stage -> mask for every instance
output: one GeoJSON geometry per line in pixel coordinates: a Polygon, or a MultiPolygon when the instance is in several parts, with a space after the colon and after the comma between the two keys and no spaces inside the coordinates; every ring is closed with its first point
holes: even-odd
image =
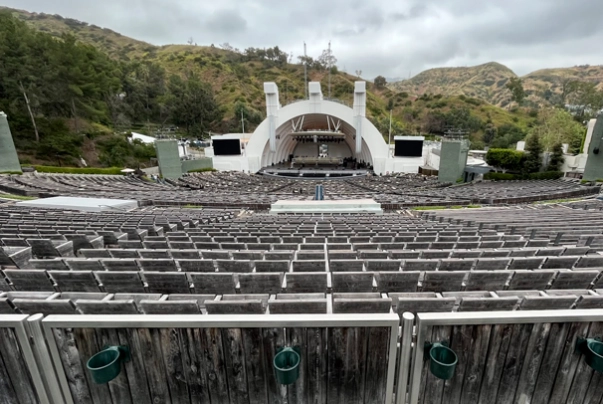
{"type": "Polygon", "coordinates": [[[314,200],[309,201],[289,200],[279,200],[271,206],[270,214],[289,213],[316,214],[327,213],[325,214],[338,213],[370,213],[382,215],[383,211],[380,204],[371,199],[358,199],[356,200],[322,200],[318,201],[314,200]]]}
{"type": "Polygon", "coordinates": [[[299,168],[277,167],[266,167],[261,170],[260,173],[266,175],[280,176],[284,177],[306,179],[342,178],[349,177],[365,176],[371,171],[366,169],[353,169],[331,168],[299,168]]]}

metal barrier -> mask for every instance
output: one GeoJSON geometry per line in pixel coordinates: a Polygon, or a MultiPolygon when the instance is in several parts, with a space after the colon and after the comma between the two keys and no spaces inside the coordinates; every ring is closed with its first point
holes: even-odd
{"type": "MultiPolygon", "coordinates": [[[[541,403],[598,402],[603,392],[603,375],[600,371],[600,362],[603,346],[597,339],[603,336],[603,310],[562,310],[556,311],[462,312],[417,314],[416,339],[412,354],[412,364],[408,386],[405,380],[409,360],[405,352],[409,347],[403,345],[401,351],[397,403],[463,403],[467,402],[501,403],[536,402],[541,403]],[[435,345],[449,357],[428,355],[435,345]],[[447,366],[448,375],[441,370],[442,366],[447,366]]],[[[410,332],[411,322],[410,317],[405,317],[403,337],[403,344],[410,344],[410,339],[404,337],[410,332]]]]}
{"type": "Polygon", "coordinates": [[[47,343],[65,403],[95,402],[102,397],[110,397],[113,403],[140,403],[171,402],[216,402],[243,402],[304,403],[311,402],[392,403],[396,368],[400,316],[390,313],[363,315],[215,315],[209,316],[187,315],[176,316],[160,315],[51,315],[41,321],[43,333],[34,334],[35,344],[47,343]],[[107,384],[95,384],[86,366],[90,369],[89,359],[105,347],[130,347],[131,357],[115,380],[107,384]],[[288,365],[299,366],[297,383],[282,385],[274,359],[276,354],[289,347],[301,347],[300,359],[288,365]]]}
{"type": "Polygon", "coordinates": [[[8,314],[10,315],[0,315],[0,401],[8,403],[30,404],[50,404],[42,378],[31,347],[26,323],[27,315],[8,314]]]}

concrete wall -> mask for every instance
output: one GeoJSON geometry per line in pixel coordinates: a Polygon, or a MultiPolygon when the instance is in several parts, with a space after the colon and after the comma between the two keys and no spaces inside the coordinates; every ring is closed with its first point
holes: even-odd
{"type": "Polygon", "coordinates": [[[196,170],[208,168],[213,168],[212,158],[203,158],[192,160],[186,160],[181,163],[183,173],[189,172],[193,170],[196,170]]]}
{"type": "Polygon", "coordinates": [[[588,158],[585,167],[583,179],[590,180],[603,179],[603,115],[600,115],[597,119],[592,132],[588,150],[588,158]],[[595,150],[597,150],[598,154],[595,154],[595,150]]]}
{"type": "Polygon", "coordinates": [[[178,143],[176,140],[158,140],[154,143],[156,147],[160,173],[165,178],[175,179],[182,176],[182,166],[179,154],[178,143]]]}
{"type": "Polygon", "coordinates": [[[455,183],[457,179],[462,178],[466,166],[469,148],[469,143],[465,140],[442,140],[438,178],[439,182],[450,182],[455,183]]]}
{"type": "Polygon", "coordinates": [[[4,113],[0,112],[0,173],[3,172],[16,171],[20,172],[21,168],[17,153],[14,144],[7,117],[4,113]]]}

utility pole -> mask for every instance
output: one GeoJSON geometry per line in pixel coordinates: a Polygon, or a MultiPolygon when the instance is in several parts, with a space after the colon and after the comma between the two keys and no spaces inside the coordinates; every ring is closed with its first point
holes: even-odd
{"type": "Polygon", "coordinates": [[[304,80],[305,94],[305,98],[308,99],[308,95],[307,76],[307,47],[305,41],[304,44],[304,80]]]}
{"type": "Polygon", "coordinates": [[[388,151],[388,157],[391,157],[391,143],[392,125],[392,110],[390,110],[389,130],[388,151]]]}
{"type": "Polygon", "coordinates": [[[329,55],[328,63],[328,67],[329,71],[328,76],[328,97],[330,100],[331,96],[331,72],[332,68],[331,49],[331,41],[329,41],[328,48],[328,57],[329,55]]]}
{"type": "Polygon", "coordinates": [[[245,133],[244,116],[244,113],[242,109],[241,111],[241,119],[242,129],[242,133],[245,133]]]}

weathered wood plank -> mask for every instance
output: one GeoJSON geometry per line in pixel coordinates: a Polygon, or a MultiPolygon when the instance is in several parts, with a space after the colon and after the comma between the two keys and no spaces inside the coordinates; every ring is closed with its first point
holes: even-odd
{"type": "Polygon", "coordinates": [[[546,404],[550,403],[550,398],[554,385],[564,348],[566,337],[570,329],[570,323],[552,323],[547,346],[543,354],[542,362],[531,403],[539,404],[538,403],[546,404]]]}
{"type": "Polygon", "coordinates": [[[504,363],[504,367],[498,391],[499,391],[497,398],[496,403],[501,404],[513,403],[519,382],[523,366],[526,358],[525,355],[534,325],[532,324],[514,324],[512,328],[511,337],[511,343],[507,352],[504,363]]]}
{"type": "Polygon", "coordinates": [[[368,329],[368,353],[367,357],[364,399],[364,403],[385,403],[386,386],[387,378],[387,371],[389,355],[389,344],[390,330],[386,327],[373,327],[368,329]]]}
{"type": "Polygon", "coordinates": [[[304,404],[308,402],[306,397],[309,392],[307,388],[307,379],[306,374],[308,365],[307,360],[307,349],[306,336],[307,330],[304,328],[289,328],[287,331],[287,339],[288,345],[294,347],[299,346],[301,350],[300,354],[301,358],[299,373],[299,379],[293,384],[288,387],[288,396],[289,404],[304,404]]]}
{"type": "Polygon", "coordinates": [[[306,355],[307,361],[306,369],[307,373],[307,404],[327,404],[327,379],[328,375],[327,346],[326,342],[327,330],[324,328],[308,328],[306,333],[307,343],[306,347],[307,353],[306,355]]]}
{"type": "Polygon", "coordinates": [[[287,388],[281,385],[277,382],[275,373],[273,367],[273,359],[277,352],[277,350],[285,346],[286,340],[285,330],[281,328],[266,328],[262,330],[262,337],[264,356],[264,368],[266,369],[267,381],[268,399],[267,403],[272,404],[283,404],[287,402],[287,388]]]}
{"type": "Polygon", "coordinates": [[[264,369],[264,357],[262,339],[262,331],[258,328],[246,328],[241,329],[245,360],[245,370],[247,378],[248,394],[250,403],[266,403],[268,399],[267,385],[267,377],[266,372],[272,371],[272,369],[264,369]]]}
{"type": "Polygon", "coordinates": [[[172,403],[177,404],[186,404],[190,403],[190,397],[186,380],[184,373],[182,358],[182,349],[178,330],[173,328],[167,329],[158,329],[152,331],[157,331],[157,335],[154,340],[157,338],[160,342],[160,346],[166,373],[165,377],[169,390],[172,403]]]}
{"type": "Polygon", "coordinates": [[[133,402],[137,404],[153,404],[145,370],[146,365],[146,357],[142,348],[136,329],[118,330],[119,339],[121,345],[126,345],[130,346],[131,360],[123,365],[126,371],[130,388],[130,392],[133,402]]]}
{"type": "Polygon", "coordinates": [[[86,366],[86,362],[94,355],[99,352],[102,348],[97,341],[96,334],[94,329],[85,329],[77,328],[73,330],[74,342],[78,351],[80,359],[80,368],[87,383],[91,396],[91,403],[106,403],[110,404],[113,402],[111,396],[108,384],[99,385],[93,382],[90,372],[87,371],[86,366]]]}
{"type": "MultiPolygon", "coordinates": [[[[452,404],[462,403],[461,398],[463,385],[466,375],[469,370],[468,367],[472,356],[471,348],[473,344],[473,332],[474,326],[462,325],[458,326],[449,327],[451,335],[447,340],[450,342],[450,348],[455,351],[458,356],[458,363],[453,377],[449,380],[443,381],[436,378],[430,372],[427,379],[429,384],[427,388],[425,403],[440,403],[444,402],[452,404]],[[431,394],[428,393],[432,386],[437,386],[437,391],[431,394]],[[446,398],[442,402],[442,397],[446,398]]],[[[441,340],[434,337],[432,342],[436,342],[441,340]]],[[[434,327],[434,334],[437,329],[444,328],[443,327],[434,327]]],[[[425,371],[429,372],[429,368],[425,371]]]]}
{"type": "Polygon", "coordinates": [[[342,404],[364,404],[364,399],[365,377],[368,342],[368,329],[365,327],[355,327],[351,328],[347,328],[347,339],[344,352],[343,385],[343,397],[340,396],[340,400],[343,398],[342,404]]]}
{"type": "Polygon", "coordinates": [[[338,404],[344,402],[342,398],[343,393],[344,375],[343,369],[344,367],[345,350],[347,337],[347,329],[341,328],[327,328],[328,338],[328,346],[327,350],[328,354],[328,376],[327,393],[328,397],[327,401],[329,404],[333,403],[338,404]]]}
{"type": "Polygon", "coordinates": [[[224,346],[226,368],[226,372],[230,395],[230,402],[234,404],[242,404],[249,403],[249,398],[245,364],[244,350],[242,338],[241,329],[235,328],[222,329],[222,338],[224,346]]]}
{"type": "Polygon", "coordinates": [[[204,363],[208,381],[209,392],[212,404],[230,404],[225,363],[221,330],[216,328],[202,329],[202,331],[205,335],[206,342],[205,357],[204,363]]]}
{"type": "Polygon", "coordinates": [[[491,404],[495,402],[498,392],[499,386],[504,368],[505,361],[511,340],[512,333],[514,325],[510,324],[498,324],[493,326],[489,346],[488,355],[486,359],[487,366],[486,366],[483,378],[478,403],[491,404]]]}
{"type": "MultiPolygon", "coordinates": [[[[122,364],[122,372],[113,380],[107,384],[108,385],[113,403],[119,403],[129,404],[133,403],[129,387],[129,382],[126,371],[123,371],[125,369],[122,364]]],[[[101,349],[106,346],[121,345],[117,334],[117,330],[113,329],[102,328],[96,330],[96,336],[99,348],[101,349]]],[[[135,397],[134,402],[139,402],[135,397]]]]}
{"type": "Polygon", "coordinates": [[[576,338],[587,335],[590,323],[584,322],[570,323],[570,329],[564,341],[564,348],[555,380],[549,403],[552,404],[565,404],[571,387],[572,381],[580,360],[582,360],[582,355],[575,351],[576,338]]]}
{"type": "Polygon", "coordinates": [[[153,404],[154,403],[171,403],[171,399],[166,381],[165,369],[161,351],[161,343],[157,329],[149,329],[141,328],[136,330],[140,344],[141,352],[144,359],[144,367],[153,404]]]}
{"type": "MultiPolygon", "coordinates": [[[[588,366],[584,360],[583,355],[580,355],[580,359],[578,362],[578,366],[575,373],[566,403],[571,404],[576,403],[584,403],[589,384],[591,380],[594,371],[588,366]]],[[[591,323],[586,338],[593,338],[599,336],[603,333],[603,323],[598,322],[596,323],[591,323]]],[[[583,334],[582,337],[586,337],[583,334]]]]}
{"type": "Polygon", "coordinates": [[[0,404],[13,404],[18,402],[17,396],[9,375],[8,370],[6,366],[2,357],[0,357],[0,404]]]}
{"type": "Polygon", "coordinates": [[[0,328],[0,363],[3,362],[11,381],[19,404],[24,404],[37,403],[38,401],[28,369],[27,369],[23,355],[14,331],[8,328],[0,328]]]}
{"type": "MultiPolygon", "coordinates": [[[[426,391],[427,378],[429,374],[429,361],[424,361],[423,358],[417,358],[417,360],[422,362],[421,382],[419,386],[413,386],[413,388],[418,388],[419,390],[418,399],[418,403],[423,403],[426,391]]],[[[432,337],[433,335],[433,327],[427,327],[425,331],[426,341],[430,342],[434,339],[432,337]]],[[[419,366],[419,364],[416,365],[419,366]]]]}
{"type": "Polygon", "coordinates": [[[80,358],[80,354],[74,340],[73,329],[53,329],[58,351],[61,357],[65,374],[73,399],[76,404],[83,403],[88,403],[92,402],[91,394],[82,366],[80,358]]]}
{"type": "Polygon", "coordinates": [[[521,374],[519,383],[515,397],[515,402],[525,403],[529,403],[532,399],[535,388],[536,382],[551,328],[551,323],[540,323],[534,325],[533,329],[525,356],[526,358],[521,374]]]}
{"type": "Polygon", "coordinates": [[[191,404],[204,404],[210,402],[209,393],[207,383],[207,375],[203,370],[202,362],[204,357],[203,350],[206,345],[203,333],[198,329],[186,328],[188,329],[179,329],[182,352],[182,359],[185,378],[189,388],[191,404]]]}
{"type": "Polygon", "coordinates": [[[467,365],[462,391],[461,401],[474,403],[478,401],[482,380],[486,365],[487,354],[490,340],[492,325],[481,325],[473,327],[473,342],[470,351],[469,361],[467,365]]]}

